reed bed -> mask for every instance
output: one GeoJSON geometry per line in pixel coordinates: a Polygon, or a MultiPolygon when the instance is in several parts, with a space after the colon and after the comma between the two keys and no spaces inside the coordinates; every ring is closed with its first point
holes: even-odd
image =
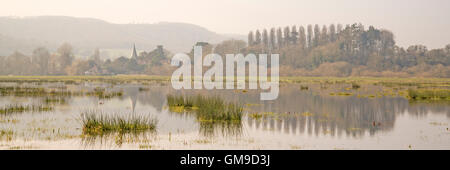
{"type": "Polygon", "coordinates": [[[122,91],[115,92],[115,91],[108,92],[104,89],[95,89],[92,91],[85,92],[81,91],[56,90],[54,89],[47,89],[40,87],[26,87],[12,86],[8,86],[6,87],[0,87],[0,96],[6,96],[29,97],[48,97],[55,96],[59,97],[80,96],[95,96],[102,99],[108,99],[116,97],[120,97],[124,94],[123,93],[122,91]]]}
{"type": "Polygon", "coordinates": [[[52,111],[53,109],[53,108],[49,106],[39,105],[38,106],[34,105],[10,105],[0,108],[0,114],[18,113],[29,112],[45,112],[52,111]]]}
{"type": "Polygon", "coordinates": [[[186,97],[182,96],[178,96],[168,95],[167,98],[169,108],[180,108],[196,110],[195,111],[198,120],[204,122],[230,121],[240,121],[242,118],[243,106],[233,103],[228,103],[224,101],[224,100],[217,96],[213,97],[203,96],[198,95],[194,97],[190,96],[186,97]]]}
{"type": "Polygon", "coordinates": [[[86,111],[81,114],[81,119],[83,134],[96,135],[111,132],[127,133],[140,132],[151,130],[156,130],[157,121],[155,118],[145,115],[139,115],[132,113],[128,115],[110,114],[106,114],[102,112],[90,111],[86,111]]]}
{"type": "Polygon", "coordinates": [[[415,100],[450,100],[450,90],[448,89],[408,89],[408,95],[410,99],[415,100]]]}

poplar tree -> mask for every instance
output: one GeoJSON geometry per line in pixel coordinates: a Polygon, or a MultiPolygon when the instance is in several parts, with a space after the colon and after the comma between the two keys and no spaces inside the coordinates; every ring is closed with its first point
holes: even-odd
{"type": "Polygon", "coordinates": [[[283,46],[283,39],[282,32],[281,28],[278,28],[277,31],[277,39],[278,49],[281,49],[283,46]]]}
{"type": "Polygon", "coordinates": [[[320,40],[321,38],[320,42],[320,45],[324,45],[328,43],[329,42],[329,38],[327,26],[325,24],[322,29],[322,31],[320,35],[321,35],[320,40]]]}
{"type": "Polygon", "coordinates": [[[313,43],[313,47],[317,47],[319,45],[320,39],[320,29],[318,24],[315,24],[314,29],[314,34],[313,43]]]}
{"type": "Polygon", "coordinates": [[[308,48],[311,49],[312,47],[312,41],[313,35],[312,35],[313,33],[312,29],[312,25],[308,25],[307,27],[307,31],[308,33],[307,38],[308,48]]]}
{"type": "Polygon", "coordinates": [[[289,45],[291,40],[290,35],[290,31],[289,26],[286,26],[284,29],[284,43],[285,45],[289,45]]]}
{"type": "Polygon", "coordinates": [[[299,31],[299,44],[302,49],[305,49],[307,46],[306,41],[306,37],[305,30],[303,26],[300,26],[299,31]]]}
{"type": "Polygon", "coordinates": [[[276,41],[275,28],[271,28],[270,30],[269,41],[271,50],[272,49],[274,49],[276,45],[276,41]]]}
{"type": "Polygon", "coordinates": [[[297,44],[298,42],[298,34],[296,26],[292,26],[291,33],[290,38],[291,36],[292,44],[297,44]]]}
{"type": "Polygon", "coordinates": [[[262,36],[262,40],[264,48],[266,48],[266,50],[269,46],[268,33],[266,29],[264,29],[263,32],[262,36]]]}
{"type": "Polygon", "coordinates": [[[254,44],[254,35],[252,31],[250,31],[248,35],[248,46],[253,46],[254,44]]]}
{"type": "Polygon", "coordinates": [[[255,34],[255,43],[256,45],[260,45],[261,43],[261,34],[259,30],[257,30],[255,34]]]}
{"type": "Polygon", "coordinates": [[[329,38],[330,42],[335,42],[336,40],[336,29],[334,24],[331,24],[329,27],[329,38]]]}

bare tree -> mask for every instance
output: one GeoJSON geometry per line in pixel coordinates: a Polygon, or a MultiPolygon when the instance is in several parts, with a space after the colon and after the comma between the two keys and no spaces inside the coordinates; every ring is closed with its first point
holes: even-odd
{"type": "Polygon", "coordinates": [[[32,62],[37,68],[39,72],[39,75],[47,75],[48,73],[48,66],[50,57],[50,53],[49,52],[46,48],[42,47],[38,47],[40,48],[35,49],[32,54],[32,62]]]}

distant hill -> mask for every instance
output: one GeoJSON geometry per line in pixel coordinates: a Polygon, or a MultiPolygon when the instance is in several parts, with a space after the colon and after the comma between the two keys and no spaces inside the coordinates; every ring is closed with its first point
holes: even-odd
{"type": "Polygon", "coordinates": [[[39,46],[43,46],[48,48],[53,51],[64,42],[70,43],[75,49],[75,54],[85,56],[92,54],[94,48],[107,49],[130,49],[135,42],[137,50],[144,50],[149,51],[161,44],[167,49],[173,52],[188,52],[196,42],[203,41],[215,43],[232,38],[245,40],[246,36],[229,34],[217,34],[197,25],[182,23],[172,23],[164,22],[153,24],[115,24],[106,22],[102,20],[89,18],[80,18],[61,16],[41,16],[37,17],[14,18],[10,17],[0,17],[0,55],[8,55],[16,50],[26,53],[30,53],[35,48],[39,46]]]}

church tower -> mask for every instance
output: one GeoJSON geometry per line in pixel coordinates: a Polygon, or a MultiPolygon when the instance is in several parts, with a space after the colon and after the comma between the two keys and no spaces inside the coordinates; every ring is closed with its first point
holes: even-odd
{"type": "Polygon", "coordinates": [[[137,58],[137,54],[135,46],[135,44],[133,44],[133,50],[131,58],[134,59],[132,58],[136,59],[137,58]]]}

